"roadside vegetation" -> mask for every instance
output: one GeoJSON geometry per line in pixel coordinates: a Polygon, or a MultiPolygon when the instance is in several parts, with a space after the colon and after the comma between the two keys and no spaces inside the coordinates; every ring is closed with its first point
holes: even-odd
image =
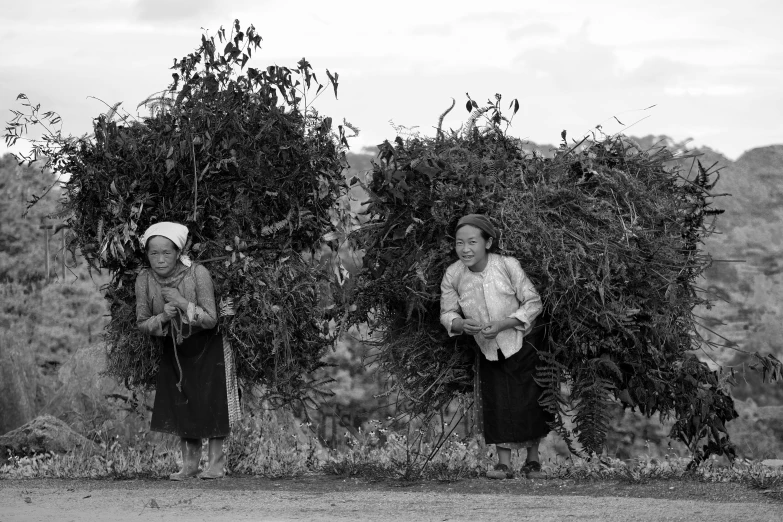
{"type": "MultiPolygon", "coordinates": [[[[253,418],[248,417],[233,437],[228,451],[230,475],[251,475],[274,479],[294,478],[306,475],[331,475],[377,481],[435,481],[448,482],[481,478],[494,462],[493,450],[474,439],[463,440],[453,437],[444,443],[439,451],[433,454],[431,443],[412,448],[405,435],[391,433],[379,445],[379,431],[360,433],[360,439],[348,434],[346,447],[338,451],[326,448],[313,436],[292,435],[290,427],[279,423],[276,413],[269,413],[263,427],[253,418]]],[[[541,463],[547,480],[594,481],[616,481],[632,484],[642,484],[657,480],[737,483],[752,489],[780,493],[783,486],[783,468],[774,468],[749,459],[737,459],[730,466],[724,459],[710,458],[693,467],[691,457],[673,454],[654,457],[644,453],[631,459],[620,459],[606,456],[590,458],[552,456],[541,463]]],[[[50,453],[24,457],[13,457],[0,468],[0,480],[49,478],[70,479],[165,479],[178,468],[179,453],[174,441],[162,444],[150,442],[143,435],[129,445],[115,440],[102,441],[99,452],[78,451],[64,455],[50,453]]],[[[514,469],[521,468],[523,457],[515,453],[512,458],[514,469]]]]}

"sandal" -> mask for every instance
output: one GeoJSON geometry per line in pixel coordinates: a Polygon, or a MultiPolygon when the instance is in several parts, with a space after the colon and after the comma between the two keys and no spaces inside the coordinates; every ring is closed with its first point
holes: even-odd
{"type": "Polygon", "coordinates": [[[514,477],[514,473],[510,470],[508,466],[504,464],[497,464],[494,468],[486,473],[486,477],[490,479],[511,479],[514,477]]]}
{"type": "Polygon", "coordinates": [[[225,474],[225,471],[215,471],[208,469],[198,475],[198,478],[204,480],[211,480],[224,478],[225,474]]]}
{"type": "Polygon", "coordinates": [[[541,464],[537,461],[526,461],[521,469],[521,473],[522,473],[529,479],[535,479],[544,478],[544,474],[541,470],[541,464]]]}
{"type": "Polygon", "coordinates": [[[178,472],[169,475],[169,480],[174,481],[184,481],[189,479],[194,478],[198,475],[198,469],[194,472],[187,472],[183,469],[178,472]]]}

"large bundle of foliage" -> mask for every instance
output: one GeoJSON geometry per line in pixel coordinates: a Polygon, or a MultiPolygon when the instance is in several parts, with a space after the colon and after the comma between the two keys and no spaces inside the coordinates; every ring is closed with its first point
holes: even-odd
{"type": "MultiPolygon", "coordinates": [[[[262,43],[253,26],[241,32],[238,20],[229,35],[222,27],[215,36],[203,36],[196,52],[174,62],[173,84],[159,96],[144,101],[151,115],[141,121],[119,115],[117,106],[94,120],[94,137],[72,138],[50,132],[35,154],[49,157],[48,168],[71,177],[64,183],[63,204],[73,243],[94,267],[108,270],[114,276],[106,288],[112,318],[106,332],[109,349],[109,373],[126,381],[129,386],[151,386],[158,362],[157,344],[139,333],[135,324],[134,278],[147,262],[139,238],[150,224],[163,220],[185,223],[191,231],[187,250],[194,261],[205,263],[212,275],[220,305],[219,327],[230,337],[236,353],[239,380],[264,387],[268,398],[286,400],[305,397],[312,383],[308,375],[323,364],[320,359],[332,340],[329,309],[323,306],[331,272],[316,260],[320,237],[331,228],[331,212],[343,189],[343,155],[347,144],[341,128],[335,133],[330,118],[322,117],[308,104],[324,89],[304,58],[292,69],[276,66],[260,70],[244,65],[262,43]]],[[[38,108],[22,98],[31,115],[18,114],[10,129],[12,137],[21,135],[25,122],[57,120],[55,113],[37,114],[38,108]]],[[[327,72],[331,85],[337,93],[337,75],[327,72]]]]}
{"type": "Polygon", "coordinates": [[[379,145],[379,159],[364,186],[368,194],[367,223],[351,236],[364,253],[364,267],[357,282],[355,322],[369,321],[383,336],[379,362],[393,377],[393,385],[411,413],[432,412],[472,388],[472,341],[464,336],[449,338],[439,322],[439,284],[447,266],[456,261],[452,235],[459,217],[469,213],[486,213],[501,232],[499,252],[516,257],[539,289],[551,327],[548,350],[542,353],[536,380],[545,388],[541,403],[557,416],[554,426],[570,443],[574,434],[587,452],[601,452],[616,399],[650,416],[656,412],[677,418],[671,435],[687,443],[698,459],[710,453],[733,453],[724,422],[737,416],[723,376],[698,359],[694,352],[704,346],[695,327],[694,306],[707,303],[696,281],[712,261],[700,248],[715,213],[710,192],[718,176],[697,162],[692,173],[681,170],[666,147],[642,150],[624,136],[601,136],[568,145],[563,132],[563,143],[550,158],[525,151],[522,143],[504,133],[499,98],[482,110],[472,101],[467,107],[474,112],[464,130],[427,137],[412,135],[379,145]],[[563,415],[574,412],[573,433],[566,428],[563,415]],[[481,129],[474,124],[480,113],[485,113],[489,124],[481,129]]]}

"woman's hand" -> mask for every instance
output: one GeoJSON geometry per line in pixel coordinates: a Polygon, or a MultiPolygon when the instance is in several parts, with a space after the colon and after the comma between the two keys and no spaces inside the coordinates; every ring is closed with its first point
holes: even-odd
{"type": "Polygon", "coordinates": [[[472,319],[465,319],[458,317],[452,321],[452,332],[458,334],[465,334],[474,335],[479,333],[482,329],[484,325],[479,321],[472,319]]]}
{"type": "Polygon", "coordinates": [[[473,319],[464,319],[462,325],[462,329],[464,333],[471,335],[477,334],[482,331],[483,325],[480,321],[473,319]]]}
{"type": "Polygon", "coordinates": [[[188,302],[180,293],[177,289],[171,288],[162,288],[161,292],[163,297],[167,304],[170,303],[178,308],[183,311],[187,311],[188,302]]]}
{"type": "Polygon", "coordinates": [[[170,303],[166,303],[165,305],[164,303],[164,314],[166,321],[167,322],[177,316],[177,307],[174,305],[170,303]]]}
{"type": "Polygon", "coordinates": [[[481,333],[485,339],[493,339],[501,332],[508,329],[514,328],[518,326],[522,326],[522,322],[515,318],[508,318],[501,320],[488,322],[481,331],[481,333]]]}
{"type": "Polygon", "coordinates": [[[502,331],[501,327],[501,323],[498,321],[493,321],[484,326],[484,327],[481,331],[482,336],[487,339],[493,339],[502,331]]]}

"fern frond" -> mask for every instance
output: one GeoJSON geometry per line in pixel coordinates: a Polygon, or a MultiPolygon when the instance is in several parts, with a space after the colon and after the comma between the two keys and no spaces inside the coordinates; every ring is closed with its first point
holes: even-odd
{"type": "Polygon", "coordinates": [[[225,297],[220,299],[219,306],[219,316],[222,317],[233,316],[236,312],[234,305],[233,299],[229,297],[225,297]]]}
{"type": "Polygon", "coordinates": [[[602,368],[616,377],[618,381],[622,381],[623,375],[620,369],[615,362],[608,358],[604,357],[596,359],[597,364],[602,368]]]}
{"type": "Polygon", "coordinates": [[[479,117],[494,107],[490,105],[488,106],[482,107],[474,110],[470,115],[468,119],[464,125],[463,125],[461,133],[464,138],[468,138],[476,126],[476,122],[479,117]]]}
{"type": "Polygon", "coordinates": [[[443,137],[442,126],[443,120],[448,113],[454,108],[456,101],[453,97],[451,106],[447,109],[439,116],[437,129],[436,134],[436,139],[440,141],[443,137]]]}
{"type": "Polygon", "coordinates": [[[574,418],[575,426],[574,431],[577,435],[579,441],[588,453],[595,454],[601,454],[612,417],[612,401],[611,397],[615,387],[610,380],[598,376],[592,371],[587,371],[573,385],[573,397],[576,403],[576,414],[574,418]]]}
{"type": "Polygon", "coordinates": [[[270,225],[265,226],[260,230],[259,235],[262,236],[268,236],[276,233],[282,229],[290,223],[289,218],[284,218],[286,219],[281,220],[270,225]]]}
{"type": "Polygon", "coordinates": [[[156,111],[164,113],[172,108],[175,103],[174,99],[166,95],[166,91],[159,91],[149,96],[137,105],[137,109],[143,106],[148,108],[150,111],[150,116],[152,117],[156,111]]]}
{"type": "Polygon", "coordinates": [[[566,383],[567,367],[558,361],[555,353],[544,351],[539,353],[540,363],[536,369],[535,381],[542,387],[542,393],[539,399],[539,403],[545,410],[553,415],[553,421],[550,426],[565,442],[572,455],[580,453],[573,447],[572,435],[562,420],[569,406],[569,402],[561,393],[562,385],[566,383]]]}
{"type": "Polygon", "coordinates": [[[484,175],[489,176],[494,176],[496,172],[494,168],[494,161],[487,158],[482,158],[482,165],[481,170],[484,175]]]}
{"type": "Polygon", "coordinates": [[[360,128],[357,127],[349,122],[344,118],[343,119],[343,125],[347,128],[351,130],[353,132],[353,136],[349,136],[349,138],[359,136],[360,132],[360,128]]]}

